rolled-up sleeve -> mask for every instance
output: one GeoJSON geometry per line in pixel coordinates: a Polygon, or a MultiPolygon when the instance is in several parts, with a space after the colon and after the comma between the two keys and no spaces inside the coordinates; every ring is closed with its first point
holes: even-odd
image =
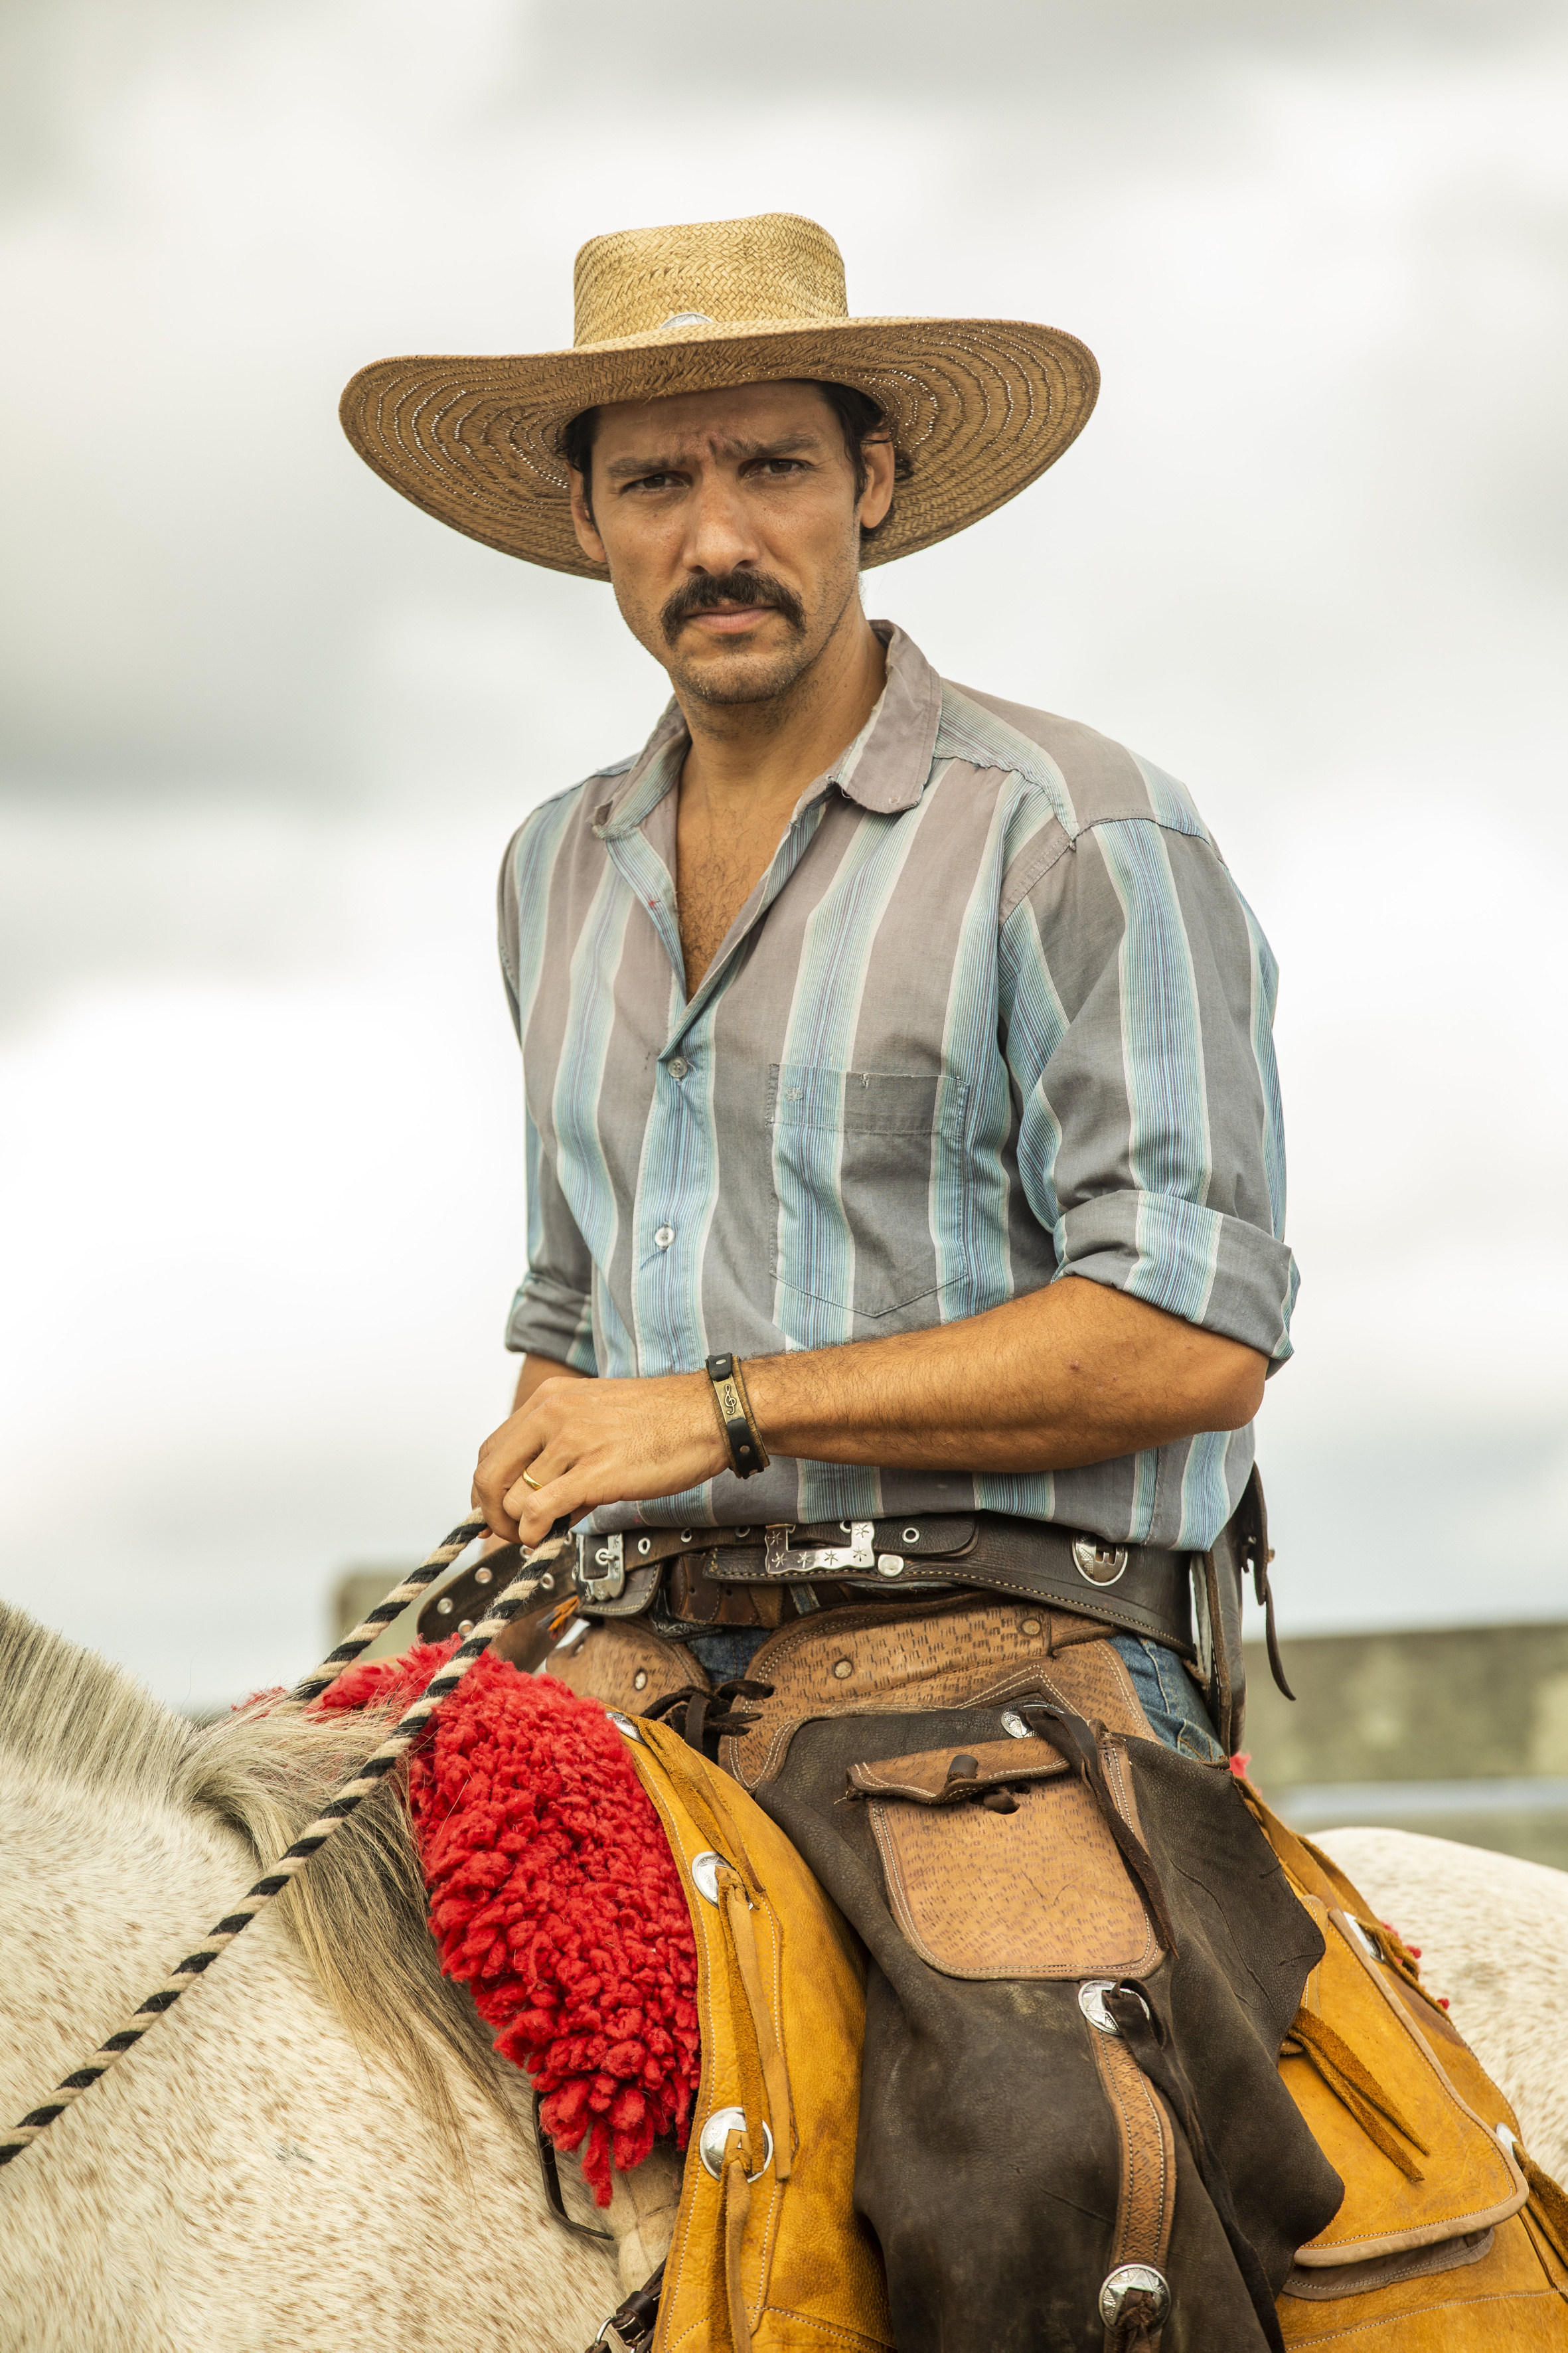
{"type": "Polygon", "coordinates": [[[506,1346],[511,1351],[539,1355],[591,1376],[596,1372],[592,1312],[593,1267],[590,1254],[559,1187],[531,1116],[527,1116],[528,1222],[528,1269],[514,1296],[507,1322],[506,1346]]]}
{"type": "MultiPolygon", "coordinates": [[[[528,1245],[528,1269],[514,1295],[507,1320],[505,1345],[510,1351],[539,1355],[590,1376],[596,1373],[592,1310],[593,1261],[562,1190],[539,1129],[525,1103],[528,1245]]],[[[514,1031],[522,1039],[518,871],[525,862],[519,853],[534,827],[531,821],[513,837],[502,863],[498,892],[498,942],[502,977],[514,1031]]]]}
{"type": "Polygon", "coordinates": [[[1285,1239],[1284,1148],[1272,1027],[1278,974],[1258,924],[1207,838],[1143,818],[1114,818],[1085,828],[1005,914],[1003,930],[1005,1048],[1020,1103],[1018,1176],[1035,1218],[1051,1232],[1059,1273],[1084,1276],[1259,1350],[1274,1367],[1290,1356],[1289,1322],[1300,1278],[1285,1239]]]}

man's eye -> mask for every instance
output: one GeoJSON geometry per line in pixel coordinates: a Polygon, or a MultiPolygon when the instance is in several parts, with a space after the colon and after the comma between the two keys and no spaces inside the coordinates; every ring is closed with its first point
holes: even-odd
{"type": "Polygon", "coordinates": [[[769,479],[782,479],[804,470],[803,462],[797,459],[785,458],[777,458],[761,461],[761,470],[769,479]]]}
{"type": "Polygon", "coordinates": [[[623,486],[626,490],[630,491],[658,491],[667,487],[677,479],[673,474],[665,471],[634,479],[623,486]]]}

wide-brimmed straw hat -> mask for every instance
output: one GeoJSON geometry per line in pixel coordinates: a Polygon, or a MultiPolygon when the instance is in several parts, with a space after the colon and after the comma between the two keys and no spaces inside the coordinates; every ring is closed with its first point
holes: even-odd
{"type": "Polygon", "coordinates": [[[1008,321],[848,316],[842,255],[825,229],[799,215],[772,214],[738,220],[624,231],[592,238],[575,258],[574,347],[523,356],[387,358],[360,370],[343,393],[340,417],[352,445],[391,486],[439,520],[499,550],[569,574],[608,577],[577,545],[560,436],[571,418],[597,405],[654,399],[763,380],[813,379],[857,386],[879,406],[910,478],[899,483],[889,518],[864,545],[863,563],[880,564],[948,537],[1012,499],[1067,449],[1090,415],[1100,381],[1093,355],[1071,334],[1038,324],[1008,321]]]}

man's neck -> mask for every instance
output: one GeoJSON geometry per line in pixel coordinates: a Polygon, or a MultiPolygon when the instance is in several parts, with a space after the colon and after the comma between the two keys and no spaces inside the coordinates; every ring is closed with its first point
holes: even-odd
{"type": "Polygon", "coordinates": [[[884,689],[886,668],[885,649],[857,601],[816,661],[783,695],[759,702],[723,704],[676,693],[692,738],[681,777],[682,796],[698,796],[716,813],[744,808],[753,822],[764,808],[783,824],[806,787],[836,761],[860,732],[884,689]]]}

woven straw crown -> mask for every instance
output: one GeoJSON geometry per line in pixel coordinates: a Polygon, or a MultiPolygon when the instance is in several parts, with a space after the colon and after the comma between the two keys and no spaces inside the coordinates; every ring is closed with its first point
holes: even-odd
{"type": "Polygon", "coordinates": [[[362,369],[345,390],[340,412],[347,437],[367,463],[409,500],[465,533],[521,558],[585,576],[608,577],[579,548],[571,522],[569,471],[559,451],[563,427],[588,407],[718,389],[747,382],[802,379],[853,385],[877,402],[912,478],[899,484],[891,513],[862,553],[865,565],[879,564],[947,537],[1015,496],[1058,457],[1088,420],[1099,385],[1094,358],[1071,334],[1023,322],[850,317],[840,250],[821,226],[796,215],[773,214],[745,219],[614,232],[583,246],[574,270],[574,342],[572,349],[520,356],[388,359],[362,369]]]}
{"type": "Polygon", "coordinates": [[[676,318],[717,324],[843,322],[848,314],[843,259],[833,238],[815,222],[789,214],[646,231],[623,231],[593,238],[579,250],[574,269],[575,347],[658,332],[676,318]]]}

